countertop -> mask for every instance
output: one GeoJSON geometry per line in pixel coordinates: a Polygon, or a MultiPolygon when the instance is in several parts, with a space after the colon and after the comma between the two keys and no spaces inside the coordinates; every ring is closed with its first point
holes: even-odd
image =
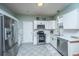
{"type": "Polygon", "coordinates": [[[79,37],[75,36],[77,38],[72,38],[72,36],[56,36],[62,38],[69,41],[79,41],[79,37]]]}

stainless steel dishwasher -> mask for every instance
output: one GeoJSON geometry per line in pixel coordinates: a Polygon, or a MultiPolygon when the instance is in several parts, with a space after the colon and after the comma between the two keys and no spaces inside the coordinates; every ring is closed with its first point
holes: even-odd
{"type": "Polygon", "coordinates": [[[64,39],[58,37],[57,40],[57,50],[64,56],[68,56],[68,41],[64,39]]]}

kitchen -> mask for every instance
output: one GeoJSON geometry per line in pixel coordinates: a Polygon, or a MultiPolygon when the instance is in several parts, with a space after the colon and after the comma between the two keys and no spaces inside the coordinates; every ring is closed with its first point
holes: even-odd
{"type": "Polygon", "coordinates": [[[2,3],[4,4],[0,4],[0,24],[1,22],[0,28],[1,26],[0,33],[0,37],[1,35],[0,42],[1,43],[0,50],[0,55],[2,56],[6,56],[6,55],[10,56],[14,55],[14,56],[18,55],[16,56],[25,56],[29,55],[30,56],[30,54],[27,53],[30,53],[29,48],[31,51],[31,49],[35,49],[36,47],[36,50],[32,51],[33,52],[33,55],[32,54],[31,52],[31,55],[33,56],[36,56],[40,55],[47,56],[47,55],[50,56],[74,56],[79,55],[79,28],[78,24],[79,20],[78,22],[79,15],[78,17],[79,11],[79,4],[77,3],[44,3],[44,6],[38,6],[40,7],[35,6],[38,4],[30,3],[13,3],[15,4],[9,3],[2,3]],[[22,50],[29,50],[26,53],[22,50]],[[34,54],[34,52],[36,52],[37,50],[38,53],[36,54],[34,54]],[[43,50],[41,50],[42,48],[45,52],[40,52],[43,50]],[[50,50],[51,54],[50,54],[48,50],[50,50]],[[47,51],[47,54],[45,54],[46,52],[47,51]],[[47,50],[45,50],[46,47],[47,50]],[[39,50],[40,50],[39,53],[38,51],[39,50]],[[25,6],[26,8],[23,7],[25,6]],[[24,47],[23,45],[24,43],[24,47]],[[54,54],[55,52],[55,55],[54,54]]]}

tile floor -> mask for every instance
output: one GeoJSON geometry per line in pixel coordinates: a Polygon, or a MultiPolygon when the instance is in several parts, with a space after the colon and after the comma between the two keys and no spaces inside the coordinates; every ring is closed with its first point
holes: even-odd
{"type": "Polygon", "coordinates": [[[40,45],[36,45],[24,43],[25,44],[22,44],[18,52],[17,56],[61,56],[50,44],[40,45]]]}

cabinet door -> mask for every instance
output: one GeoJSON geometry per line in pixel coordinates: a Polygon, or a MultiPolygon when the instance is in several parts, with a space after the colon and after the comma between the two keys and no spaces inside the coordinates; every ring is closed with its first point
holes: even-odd
{"type": "Polygon", "coordinates": [[[37,21],[34,21],[34,29],[37,29],[37,21]]]}
{"type": "Polygon", "coordinates": [[[41,21],[41,24],[45,25],[46,28],[46,21],[41,21]]]}
{"type": "Polygon", "coordinates": [[[41,21],[34,21],[34,29],[37,29],[37,25],[44,23],[41,21]]]}
{"type": "Polygon", "coordinates": [[[45,29],[48,29],[48,23],[49,22],[45,21],[45,29]]]}
{"type": "Polygon", "coordinates": [[[49,29],[49,24],[48,26],[49,21],[45,21],[45,28],[48,29],[49,29]]]}
{"type": "Polygon", "coordinates": [[[64,29],[77,29],[77,20],[78,22],[77,15],[77,10],[73,10],[75,11],[72,11],[64,15],[63,16],[63,25],[64,29]]]}
{"type": "Polygon", "coordinates": [[[52,23],[51,29],[56,29],[56,21],[52,21],[51,23],[52,23]]]}
{"type": "Polygon", "coordinates": [[[45,25],[46,28],[46,21],[34,21],[34,29],[37,29],[37,25],[45,25]]]}
{"type": "Polygon", "coordinates": [[[46,43],[50,43],[50,32],[48,31],[44,31],[46,35],[46,43]]]}
{"type": "Polygon", "coordinates": [[[36,21],[37,23],[37,25],[42,24],[42,21],[36,21]]]}
{"type": "Polygon", "coordinates": [[[47,29],[55,29],[56,26],[55,23],[56,25],[55,21],[48,21],[47,24],[47,29]]]}
{"type": "Polygon", "coordinates": [[[57,47],[57,39],[55,38],[51,38],[51,43],[56,49],[57,47]]]}

